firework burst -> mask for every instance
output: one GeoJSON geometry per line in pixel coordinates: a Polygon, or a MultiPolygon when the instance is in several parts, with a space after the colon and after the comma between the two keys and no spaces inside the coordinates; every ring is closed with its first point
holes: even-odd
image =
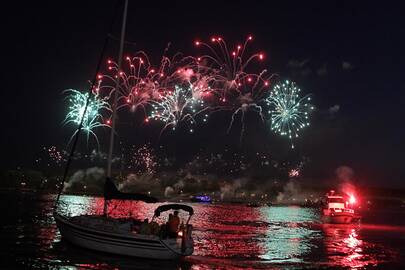
{"type": "MultiPolygon", "coordinates": [[[[145,120],[148,121],[151,119],[162,121],[164,124],[162,131],[170,126],[174,131],[181,122],[186,122],[189,127],[189,132],[194,132],[193,127],[196,123],[195,117],[199,114],[203,113],[208,107],[204,107],[204,101],[200,99],[191,85],[183,86],[175,85],[174,90],[169,90],[161,94],[158,100],[153,101],[152,109],[150,116],[145,120]]],[[[203,122],[207,121],[208,114],[204,114],[203,122]]]]}
{"type": "Polygon", "coordinates": [[[258,95],[269,82],[265,78],[267,71],[259,68],[253,65],[255,60],[261,61],[265,58],[263,53],[248,54],[248,44],[253,40],[253,36],[248,36],[244,43],[229,47],[225,40],[220,37],[215,37],[211,38],[211,45],[207,42],[198,41],[194,42],[197,47],[203,47],[207,49],[209,53],[203,55],[195,58],[196,68],[208,84],[208,91],[212,92],[218,97],[220,102],[226,103],[230,99],[238,98],[240,95],[244,95],[249,92],[253,96],[258,95]]]}
{"type": "MultiPolygon", "coordinates": [[[[73,89],[69,89],[64,92],[69,94],[67,98],[69,105],[68,112],[63,122],[66,124],[72,123],[76,125],[80,125],[83,117],[83,129],[87,134],[87,142],[91,134],[94,137],[98,144],[98,139],[96,133],[95,135],[94,129],[100,127],[109,127],[108,120],[104,124],[102,113],[109,113],[111,110],[109,104],[104,100],[99,98],[99,96],[93,94],[91,95],[86,111],[86,104],[89,97],[89,93],[83,93],[79,91],[73,89]]],[[[77,129],[71,138],[71,140],[76,133],[77,129]]]]}
{"type": "MultiPolygon", "coordinates": [[[[143,146],[139,148],[134,151],[131,157],[131,160],[129,168],[133,168],[138,170],[138,173],[145,172],[151,174],[155,173],[158,164],[156,160],[156,157],[152,148],[148,145],[143,145],[143,146]]],[[[135,149],[135,147],[132,148],[135,149]]]]}
{"type": "Polygon", "coordinates": [[[64,160],[63,156],[63,152],[59,151],[56,147],[57,146],[52,146],[48,148],[44,147],[44,151],[45,149],[48,153],[50,160],[51,160],[58,166],[60,166],[64,160]]]}
{"type": "Polygon", "coordinates": [[[119,75],[118,96],[117,110],[127,106],[131,112],[135,112],[139,109],[143,110],[145,113],[146,107],[151,99],[152,99],[155,92],[155,77],[158,76],[158,72],[153,69],[147,56],[144,52],[139,52],[133,57],[126,57],[126,61],[122,70],[118,71],[118,64],[111,60],[107,60],[108,70],[112,73],[110,74],[99,75],[99,85],[100,83],[99,91],[111,98],[112,94],[115,90],[117,80],[119,75]]]}
{"type": "Polygon", "coordinates": [[[118,109],[125,107],[129,108],[131,112],[135,112],[140,108],[146,115],[146,108],[154,100],[159,99],[160,93],[172,88],[177,84],[181,84],[186,82],[190,83],[194,78],[194,73],[189,64],[192,58],[188,57],[184,57],[179,53],[170,58],[163,55],[159,64],[154,66],[145,52],[139,51],[132,57],[127,56],[124,64],[122,70],[118,70],[118,64],[111,60],[107,60],[108,68],[111,74],[100,75],[100,90],[107,94],[109,98],[115,90],[116,82],[119,78],[118,92],[119,96],[118,101],[118,109]]]}
{"type": "Polygon", "coordinates": [[[248,45],[253,41],[253,36],[248,36],[244,43],[229,47],[225,40],[220,37],[213,37],[211,40],[212,45],[199,41],[194,42],[196,46],[208,48],[209,53],[196,58],[198,70],[208,78],[209,92],[214,94],[218,99],[217,105],[214,110],[225,110],[232,111],[231,120],[228,127],[228,133],[229,133],[237,116],[240,115],[241,125],[240,140],[242,140],[245,130],[245,113],[249,111],[255,112],[264,122],[263,110],[261,105],[268,94],[269,85],[272,75],[268,74],[266,69],[262,69],[256,65],[257,61],[261,62],[265,58],[264,53],[260,52],[249,55],[248,45]]]}
{"type": "Polygon", "coordinates": [[[300,98],[300,89],[296,87],[295,83],[287,80],[275,85],[272,91],[266,101],[270,109],[268,112],[271,117],[271,129],[275,132],[283,136],[286,136],[290,139],[292,148],[294,148],[293,139],[298,138],[300,132],[304,127],[309,126],[309,113],[315,108],[309,103],[312,98],[308,95],[300,98]]]}

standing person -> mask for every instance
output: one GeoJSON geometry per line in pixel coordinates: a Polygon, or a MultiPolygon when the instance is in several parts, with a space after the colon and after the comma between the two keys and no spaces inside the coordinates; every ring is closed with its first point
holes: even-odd
{"type": "Polygon", "coordinates": [[[170,213],[168,219],[167,223],[168,225],[173,217],[173,215],[174,214],[170,213]]]}
{"type": "Polygon", "coordinates": [[[173,238],[175,238],[177,237],[178,227],[180,223],[180,219],[178,215],[178,211],[174,211],[174,213],[171,219],[170,218],[168,223],[169,231],[169,236],[173,238]]]}

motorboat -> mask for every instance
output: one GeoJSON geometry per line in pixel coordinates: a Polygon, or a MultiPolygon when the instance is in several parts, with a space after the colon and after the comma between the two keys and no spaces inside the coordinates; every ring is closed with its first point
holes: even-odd
{"type": "Polygon", "coordinates": [[[355,212],[352,206],[354,202],[354,197],[349,197],[338,194],[336,194],[334,190],[332,190],[326,194],[325,199],[323,203],[322,210],[322,220],[324,223],[345,224],[351,223],[359,219],[359,216],[355,214],[355,212]]]}

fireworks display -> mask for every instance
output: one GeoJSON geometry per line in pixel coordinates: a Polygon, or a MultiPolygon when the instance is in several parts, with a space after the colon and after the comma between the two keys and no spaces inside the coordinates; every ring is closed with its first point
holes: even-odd
{"type": "Polygon", "coordinates": [[[239,95],[244,95],[248,93],[252,95],[257,95],[269,82],[264,77],[267,71],[253,66],[254,60],[261,61],[265,58],[263,53],[256,53],[249,55],[247,47],[254,37],[249,36],[243,44],[237,44],[231,48],[222,37],[215,37],[211,38],[211,44],[200,41],[195,42],[196,47],[208,48],[208,53],[196,58],[196,66],[199,73],[207,79],[210,91],[220,98],[221,102],[226,103],[230,99],[238,98],[239,95]],[[259,71],[257,74],[255,71],[259,71]]]}
{"type": "Polygon", "coordinates": [[[52,146],[47,149],[44,146],[44,150],[46,149],[48,153],[50,159],[57,165],[60,166],[63,160],[63,157],[62,152],[57,149],[56,146],[52,146]]]}
{"type": "Polygon", "coordinates": [[[35,159],[35,163],[38,165],[45,165],[48,167],[60,167],[66,159],[66,152],[58,149],[56,146],[43,146],[42,150],[39,156],[35,159]]]}
{"type": "Polygon", "coordinates": [[[288,174],[288,175],[290,178],[297,177],[300,175],[300,170],[298,169],[291,169],[288,174]]]}
{"type": "Polygon", "coordinates": [[[134,148],[134,149],[129,166],[129,168],[133,168],[138,170],[139,173],[143,173],[145,172],[151,174],[155,173],[158,163],[157,163],[155,155],[152,148],[148,145],[144,145],[138,149],[134,148]]]}
{"type": "MultiPolygon", "coordinates": [[[[163,130],[171,126],[174,130],[180,122],[187,122],[189,126],[189,131],[193,132],[192,126],[196,124],[195,118],[197,114],[203,113],[206,108],[204,108],[204,100],[197,98],[193,94],[193,86],[182,87],[175,84],[174,90],[161,95],[159,100],[153,102],[151,115],[146,119],[153,119],[161,121],[165,124],[163,130]]],[[[203,116],[208,117],[208,113],[203,116]]],[[[203,119],[206,121],[206,118],[203,119]]]]}
{"type": "MultiPolygon", "coordinates": [[[[199,48],[200,56],[185,56],[179,52],[171,58],[166,57],[167,47],[158,65],[154,65],[145,52],[141,51],[135,53],[133,57],[127,56],[121,70],[118,70],[118,65],[112,60],[107,61],[107,73],[98,76],[99,81],[90,100],[89,106],[84,118],[84,130],[97,138],[93,130],[97,127],[109,125],[108,119],[104,124],[102,113],[110,111],[113,91],[118,91],[117,109],[127,108],[134,113],[141,111],[145,114],[145,123],[153,120],[160,121],[163,125],[161,130],[171,129],[175,130],[180,124],[192,133],[198,121],[206,122],[210,114],[220,111],[229,111],[231,115],[228,129],[229,133],[236,119],[240,119],[242,125],[241,130],[241,140],[245,130],[245,113],[249,111],[257,114],[265,124],[266,117],[270,117],[271,129],[282,136],[288,136],[294,148],[292,140],[298,137],[301,129],[309,125],[309,113],[313,107],[309,104],[310,96],[301,97],[299,95],[300,90],[291,82],[287,81],[270,88],[271,81],[275,75],[269,74],[267,70],[256,64],[265,60],[265,53],[258,51],[250,53],[249,45],[254,38],[250,35],[244,42],[229,46],[222,37],[214,36],[209,42],[195,41],[195,45],[199,48]],[[116,90],[116,83],[119,78],[119,84],[116,90]]],[[[82,116],[88,95],[75,90],[68,90],[70,107],[64,122],[79,124],[82,116]]]]}
{"type": "Polygon", "coordinates": [[[300,89],[296,87],[295,83],[287,80],[283,82],[275,85],[269,96],[266,100],[270,108],[268,111],[271,117],[271,129],[282,136],[287,136],[291,141],[292,148],[294,148],[292,141],[294,138],[298,138],[300,130],[309,125],[309,114],[314,108],[310,103],[311,97],[307,95],[303,97],[300,97],[300,89]]]}
{"type": "Polygon", "coordinates": [[[263,121],[264,119],[262,105],[264,100],[268,94],[270,80],[272,76],[268,74],[266,69],[262,69],[256,64],[263,61],[265,57],[263,52],[257,52],[253,54],[249,54],[248,46],[253,40],[253,36],[248,36],[244,43],[237,44],[231,47],[226,42],[222,37],[215,37],[211,38],[211,44],[199,41],[194,42],[196,46],[209,49],[207,54],[197,57],[196,61],[198,70],[208,78],[209,86],[209,91],[219,99],[216,105],[216,110],[225,110],[232,111],[231,121],[228,127],[229,134],[236,117],[239,113],[242,126],[240,136],[241,141],[245,130],[245,112],[252,111],[258,114],[263,121]]]}
{"type": "Polygon", "coordinates": [[[110,60],[107,61],[108,69],[112,74],[99,75],[100,83],[101,85],[99,91],[107,94],[110,98],[115,89],[117,78],[120,77],[118,88],[118,109],[125,107],[128,107],[131,112],[136,112],[139,108],[146,112],[146,107],[151,99],[152,99],[155,92],[155,77],[160,75],[150,66],[150,63],[147,57],[143,52],[138,52],[134,58],[126,57],[126,62],[124,62],[124,69],[127,69],[127,72],[122,71],[118,71],[118,64],[110,60]]]}
{"type": "MultiPolygon", "coordinates": [[[[98,143],[98,139],[94,131],[95,128],[99,127],[108,126],[108,119],[106,124],[104,123],[102,113],[111,111],[110,106],[108,102],[104,100],[99,98],[98,95],[91,95],[88,106],[85,113],[85,109],[87,101],[89,94],[78,91],[73,89],[70,89],[65,91],[68,95],[69,110],[63,122],[66,124],[72,123],[79,126],[81,121],[83,117],[83,129],[87,135],[87,140],[91,134],[96,140],[98,143]]],[[[71,136],[73,137],[77,131],[71,136]]]]}

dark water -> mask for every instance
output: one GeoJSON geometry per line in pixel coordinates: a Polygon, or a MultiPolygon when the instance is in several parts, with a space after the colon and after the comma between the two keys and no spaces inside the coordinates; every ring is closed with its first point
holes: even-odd
{"type": "MultiPolygon", "coordinates": [[[[182,261],[172,263],[137,259],[109,255],[78,248],[62,240],[51,215],[55,196],[32,193],[21,193],[1,192],[1,228],[0,269],[28,268],[41,269],[236,269],[244,268],[257,269],[300,269],[304,268],[353,269],[405,269],[405,212],[403,208],[385,209],[381,208],[365,212],[362,223],[349,225],[326,225],[320,223],[317,209],[294,207],[266,207],[250,208],[243,205],[214,205],[192,204],[195,210],[192,222],[194,226],[195,250],[194,254],[182,261]]],[[[74,196],[66,196],[62,199],[69,204],[69,209],[63,209],[67,214],[74,215],[88,213],[101,213],[103,201],[99,198],[74,196]]],[[[110,214],[114,216],[131,215],[135,217],[151,216],[156,205],[126,202],[114,202],[110,214]]]]}

